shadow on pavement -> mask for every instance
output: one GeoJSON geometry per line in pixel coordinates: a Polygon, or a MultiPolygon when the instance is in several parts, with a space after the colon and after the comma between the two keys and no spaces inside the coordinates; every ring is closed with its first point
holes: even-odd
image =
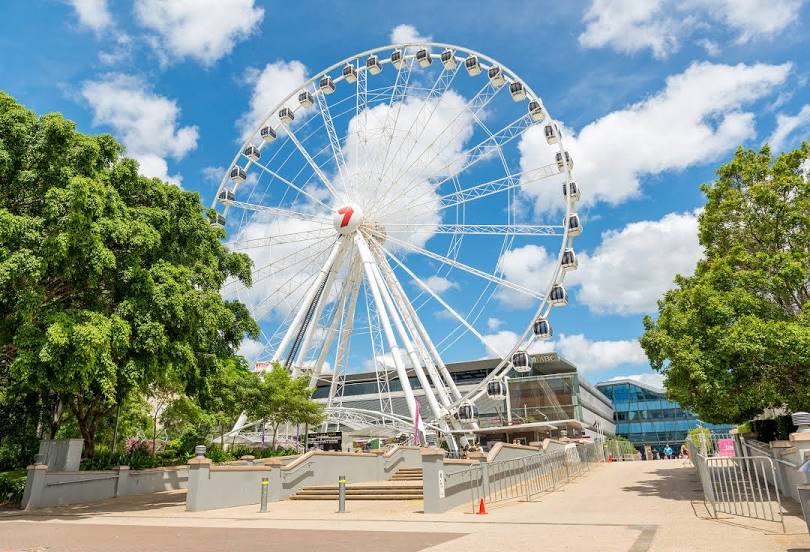
{"type": "Polygon", "coordinates": [[[657,478],[640,481],[635,485],[622,487],[624,492],[634,492],[643,496],[656,496],[664,499],[692,501],[703,499],[703,494],[696,471],[691,467],[659,469],[649,473],[657,478]]]}

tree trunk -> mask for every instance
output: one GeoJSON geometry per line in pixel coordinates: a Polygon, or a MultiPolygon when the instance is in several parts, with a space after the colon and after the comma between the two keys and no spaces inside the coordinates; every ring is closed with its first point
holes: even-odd
{"type": "Polygon", "coordinates": [[[277,434],[280,423],[277,423],[273,424],[273,432],[272,445],[272,449],[275,450],[276,446],[276,444],[277,434]]]}
{"type": "Polygon", "coordinates": [[[156,453],[156,442],[157,422],[158,414],[159,410],[156,409],[156,413],[153,419],[153,427],[152,450],[153,457],[156,453]]]}

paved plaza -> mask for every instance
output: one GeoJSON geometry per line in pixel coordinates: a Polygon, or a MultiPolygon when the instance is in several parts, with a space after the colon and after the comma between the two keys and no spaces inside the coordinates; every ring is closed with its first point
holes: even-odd
{"type": "Polygon", "coordinates": [[[799,513],[789,504],[784,535],[780,524],[739,518],[708,519],[695,469],[678,461],[604,463],[562,489],[536,498],[533,502],[514,501],[490,505],[488,515],[472,515],[467,506],[445,514],[422,515],[420,501],[349,502],[347,514],[336,514],[336,503],[322,501],[273,503],[265,515],[252,506],[193,513],[185,512],[183,491],[26,513],[10,511],[0,515],[0,550],[97,551],[229,550],[272,551],[358,550],[359,545],[369,550],[394,551],[528,551],[532,550],[609,551],[789,551],[810,550],[810,538],[799,513]]]}

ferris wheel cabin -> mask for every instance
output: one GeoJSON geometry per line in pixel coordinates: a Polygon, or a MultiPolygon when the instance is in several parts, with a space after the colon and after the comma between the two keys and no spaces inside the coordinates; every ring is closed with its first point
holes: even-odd
{"type": "Polygon", "coordinates": [[[293,112],[289,107],[284,107],[279,111],[278,116],[281,122],[287,126],[291,125],[295,117],[293,112]]]}
{"type": "Polygon", "coordinates": [[[326,76],[321,78],[319,82],[319,88],[321,92],[327,95],[334,93],[336,89],[334,82],[330,76],[326,76]]]}
{"type": "Polygon", "coordinates": [[[533,324],[533,332],[535,336],[539,339],[544,340],[550,339],[553,333],[552,328],[550,323],[547,319],[543,318],[538,318],[533,324]]]}
{"type": "Polygon", "coordinates": [[[496,401],[501,401],[505,400],[507,396],[507,392],[506,383],[501,379],[494,379],[487,384],[487,395],[489,399],[496,401]]]}
{"type": "Polygon", "coordinates": [[[314,99],[311,93],[307,91],[301,91],[298,96],[298,100],[300,105],[305,108],[310,107],[314,104],[314,99]]]}
{"type": "Polygon", "coordinates": [[[499,66],[496,65],[489,68],[488,73],[488,77],[493,87],[499,87],[505,84],[505,78],[501,69],[499,66]]]}
{"type": "Polygon", "coordinates": [[[539,101],[534,100],[528,103],[528,111],[533,121],[538,122],[542,121],[545,117],[545,113],[543,108],[539,101]]]}
{"type": "Polygon", "coordinates": [[[476,55],[471,55],[466,58],[464,64],[465,68],[470,76],[478,76],[481,72],[481,67],[478,59],[476,55]]]}
{"type": "Polygon", "coordinates": [[[395,49],[391,54],[390,59],[393,66],[398,70],[402,68],[404,64],[404,59],[403,52],[399,49],[395,49]]]}
{"type": "Polygon", "coordinates": [[[366,63],[366,67],[369,73],[373,75],[379,74],[382,70],[382,66],[379,61],[379,59],[376,55],[372,55],[367,58],[366,63]]]}
{"type": "Polygon", "coordinates": [[[454,70],[457,66],[457,62],[455,58],[455,54],[454,50],[448,48],[443,51],[441,55],[441,61],[443,65],[446,70],[454,70]]]}
{"type": "Polygon", "coordinates": [[[250,144],[243,149],[243,155],[249,159],[253,162],[255,162],[259,160],[261,156],[260,150],[254,145],[250,144]]]}
{"type": "Polygon", "coordinates": [[[246,171],[242,168],[238,166],[233,166],[229,174],[230,179],[236,184],[239,184],[245,182],[247,175],[246,171]]]}
{"type": "Polygon", "coordinates": [[[269,126],[265,126],[260,129],[260,135],[263,141],[267,143],[271,142],[275,140],[277,136],[275,130],[269,126]]]}
{"type": "Polygon", "coordinates": [[[555,284],[552,288],[549,294],[549,301],[552,305],[559,306],[564,306],[568,304],[568,298],[567,293],[564,287],[559,284],[555,284]]]}
{"type": "Polygon", "coordinates": [[[514,370],[519,373],[525,373],[531,371],[531,359],[529,355],[526,351],[518,351],[512,355],[512,359],[511,359],[514,370]]]}
{"type": "Polygon", "coordinates": [[[432,58],[429,51],[425,48],[421,48],[416,53],[416,60],[422,68],[426,68],[430,66],[432,62],[432,58]]]}
{"type": "Polygon", "coordinates": [[[346,82],[350,83],[354,83],[357,78],[357,72],[355,67],[350,64],[346,64],[342,70],[342,74],[346,82]]]}

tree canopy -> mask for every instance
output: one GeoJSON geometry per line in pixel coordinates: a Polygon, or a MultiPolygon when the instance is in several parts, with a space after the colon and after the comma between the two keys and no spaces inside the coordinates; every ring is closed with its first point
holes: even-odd
{"type": "Polygon", "coordinates": [[[768,145],[757,151],[739,148],[732,160],[718,169],[716,181],[701,186],[708,199],[699,219],[699,240],[705,252],[692,277],[677,276],[675,289],[669,291],[658,301],[658,318],[645,317],[641,344],[655,369],[663,373],[670,396],[708,422],[734,422],[746,420],[770,407],[786,406],[794,411],[810,409],[810,222],[810,185],[807,174],[810,144],[804,143],[798,149],[773,157],[768,145]]]}
{"type": "Polygon", "coordinates": [[[109,135],[89,136],[76,131],[74,123],[53,112],[39,117],[0,92],[0,385],[18,394],[35,394],[43,410],[51,411],[51,429],[57,426],[63,409],[74,415],[91,455],[98,423],[126,393],[163,381],[182,382],[183,392],[195,396],[205,389],[205,379],[218,373],[231,361],[245,334],[256,336],[259,329],[242,303],[222,300],[219,291],[225,279],[234,278],[251,285],[250,259],[245,255],[230,252],[219,242],[223,232],[212,227],[198,195],[138,174],[138,163],[124,157],[121,146],[109,135]]]}

